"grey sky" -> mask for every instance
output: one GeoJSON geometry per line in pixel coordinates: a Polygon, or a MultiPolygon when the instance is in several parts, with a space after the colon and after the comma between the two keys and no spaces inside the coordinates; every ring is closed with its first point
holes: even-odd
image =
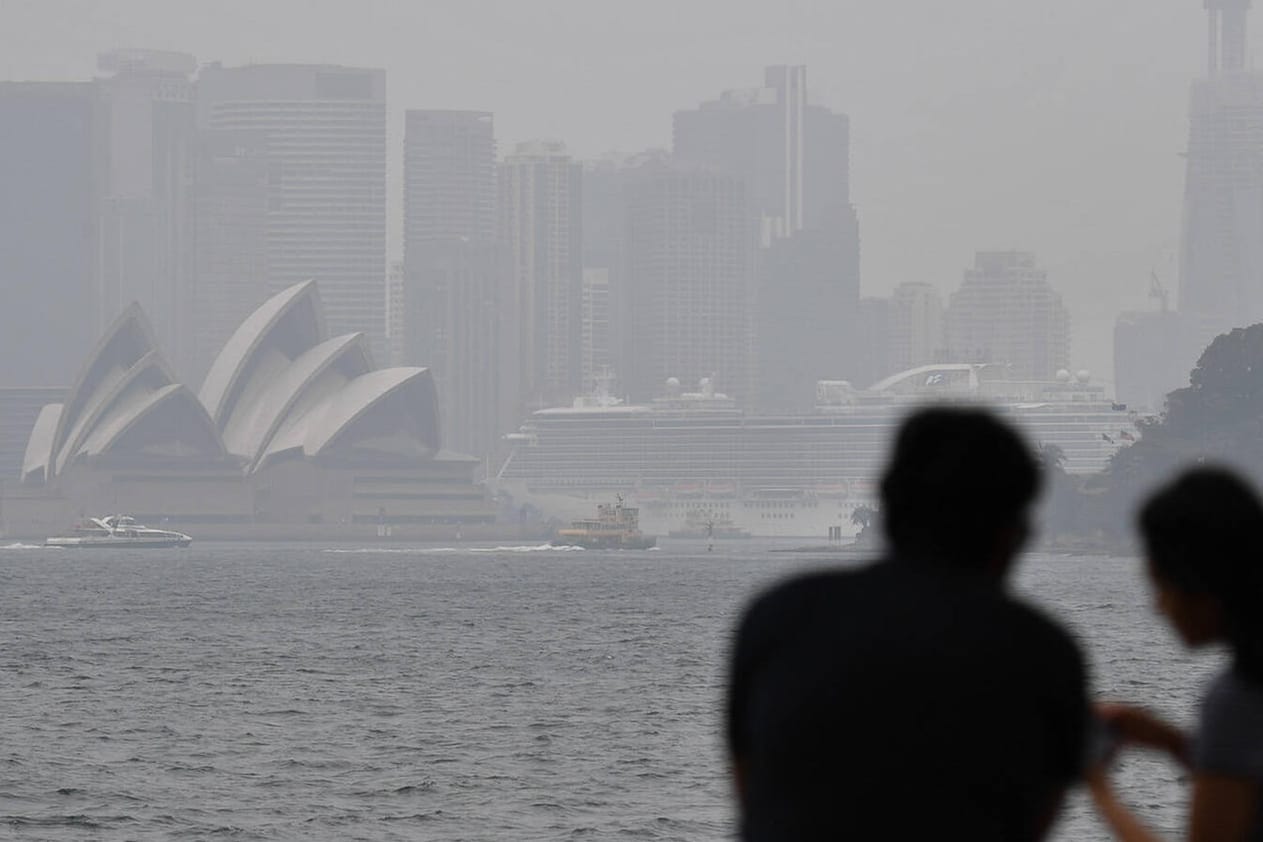
{"type": "Polygon", "coordinates": [[[1119,309],[1144,307],[1150,268],[1175,286],[1189,80],[1203,72],[1205,27],[1201,0],[844,0],[840,2],[736,2],[732,0],[463,0],[320,2],[309,0],[110,0],[0,0],[0,79],[90,78],[98,52],[115,47],[147,47],[188,51],[202,60],[327,62],[386,67],[393,126],[409,106],[474,108],[495,111],[501,148],[537,135],[560,138],[582,157],[670,145],[671,113],[729,88],[755,85],[766,63],[806,63],[814,99],[852,115],[854,199],[861,215],[864,293],[883,294],[902,280],[928,280],[951,292],[975,249],[1015,247],[1037,251],[1055,286],[1066,295],[1075,321],[1075,364],[1109,372],[1113,315],[1119,309]]]}

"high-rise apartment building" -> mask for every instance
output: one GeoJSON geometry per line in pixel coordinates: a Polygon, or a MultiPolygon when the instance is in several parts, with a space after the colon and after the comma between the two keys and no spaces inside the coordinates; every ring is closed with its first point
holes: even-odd
{"type": "Polygon", "coordinates": [[[1263,320],[1263,74],[1246,69],[1246,18],[1251,0],[1205,0],[1209,20],[1208,77],[1192,83],[1178,308],[1191,336],[1200,334],[1208,340],[1221,331],[1263,320]]]}
{"type": "Polygon", "coordinates": [[[627,204],[626,269],[628,304],[628,342],[624,381],[633,400],[646,400],[660,395],[668,377],[689,385],[708,377],[717,389],[743,401],[750,398],[754,382],[753,285],[753,249],[750,236],[747,187],[741,177],[663,161],[650,161],[629,174],[625,190],[627,204]]]}
{"type": "Polygon", "coordinates": [[[331,333],[366,332],[377,357],[385,360],[386,196],[386,115],[384,71],[328,65],[254,65],[232,68],[210,65],[199,73],[197,97],[198,125],[203,128],[252,133],[262,138],[268,165],[267,256],[270,290],[274,293],[311,278],[318,282],[331,333]]]}
{"type": "Polygon", "coordinates": [[[70,387],[96,339],[100,308],[99,268],[99,186],[102,177],[105,123],[96,87],[90,83],[0,82],[0,387],[70,387]]]}
{"type": "Polygon", "coordinates": [[[96,330],[101,331],[132,302],[139,303],[150,316],[159,345],[182,378],[190,376],[194,354],[194,196],[195,116],[191,75],[197,67],[194,57],[185,54],[150,50],[118,50],[100,55],[98,65],[103,74],[98,80],[106,123],[106,140],[101,229],[101,268],[102,310],[96,330]]]}
{"type": "Polygon", "coordinates": [[[270,297],[268,250],[269,167],[265,138],[255,132],[205,129],[198,134],[194,167],[195,233],[193,251],[194,281],[193,304],[196,315],[192,325],[193,361],[187,378],[190,383],[200,383],[221,349],[243,320],[270,297]]]}
{"type": "Polygon", "coordinates": [[[935,285],[921,282],[905,282],[896,287],[891,296],[889,334],[889,363],[894,373],[941,360],[945,346],[943,301],[935,285]]]}
{"type": "Polygon", "coordinates": [[[429,366],[434,373],[444,417],[446,447],[483,458],[496,456],[501,436],[520,424],[517,385],[518,371],[517,314],[509,255],[498,239],[496,146],[492,114],[477,111],[413,110],[406,112],[404,148],[404,263],[401,281],[402,307],[396,322],[402,335],[401,352],[405,364],[429,366]]]}
{"type": "Polygon", "coordinates": [[[1048,283],[1046,272],[1037,267],[1034,254],[1019,251],[977,252],[974,268],[966,271],[962,285],[951,297],[946,316],[946,335],[948,352],[956,361],[997,363],[1008,366],[1010,376],[1016,379],[1050,380],[1061,370],[1070,367],[1070,329],[1069,316],[1060,296],[1048,283]]]}
{"type": "Polygon", "coordinates": [[[506,156],[500,170],[500,208],[502,239],[510,251],[520,332],[520,390],[528,408],[567,403],[582,390],[580,344],[582,265],[582,168],[558,141],[539,141],[519,144],[513,154],[506,156]]]}

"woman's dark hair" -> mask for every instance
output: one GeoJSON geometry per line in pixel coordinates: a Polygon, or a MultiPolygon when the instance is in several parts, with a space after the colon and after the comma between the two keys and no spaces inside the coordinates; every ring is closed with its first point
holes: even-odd
{"type": "Polygon", "coordinates": [[[917,411],[902,424],[897,437],[894,452],[880,486],[885,530],[895,552],[906,555],[924,554],[958,566],[984,565],[998,530],[1024,524],[1025,513],[1039,492],[1040,478],[1039,467],[1028,445],[1015,430],[984,409],[936,407],[917,411]]]}
{"type": "Polygon", "coordinates": [[[1149,497],[1139,513],[1139,526],[1149,561],[1159,576],[1173,587],[1186,593],[1211,595],[1223,606],[1228,642],[1235,654],[1237,667],[1263,679],[1263,504],[1252,487],[1232,471],[1215,466],[1188,470],[1149,497]]]}

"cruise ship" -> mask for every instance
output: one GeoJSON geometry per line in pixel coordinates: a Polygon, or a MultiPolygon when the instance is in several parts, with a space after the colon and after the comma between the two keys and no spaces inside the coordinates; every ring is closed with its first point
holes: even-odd
{"type": "Polygon", "coordinates": [[[1068,473],[1101,471],[1116,450],[1139,437],[1135,414],[1109,399],[1087,372],[1059,372],[1054,382],[1006,380],[1003,366],[960,363],[921,366],[887,378],[864,390],[843,381],[818,381],[815,411],[799,414],[748,414],[704,379],[695,392],[684,392],[675,380],[668,381],[665,396],[642,406],[625,403],[603,391],[576,399],[572,406],[535,411],[519,431],[507,436],[511,452],[494,478],[495,490],[516,508],[529,504],[546,516],[568,521],[584,515],[595,503],[622,494],[640,510],[642,527],[653,534],[668,534],[702,518],[727,522],[758,537],[816,537],[857,532],[851,517],[857,507],[876,505],[876,485],[898,422],[911,408],[930,403],[986,406],[1015,423],[1035,446],[1056,445],[1068,473]]]}

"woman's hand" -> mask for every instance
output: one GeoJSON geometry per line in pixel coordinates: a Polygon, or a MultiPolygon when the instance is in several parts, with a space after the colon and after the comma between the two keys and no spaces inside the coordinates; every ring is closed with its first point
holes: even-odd
{"type": "Polygon", "coordinates": [[[1191,748],[1189,739],[1182,731],[1140,707],[1115,703],[1098,703],[1095,707],[1096,716],[1117,734],[1122,746],[1140,746],[1166,752],[1185,768],[1191,767],[1191,748]]]}

